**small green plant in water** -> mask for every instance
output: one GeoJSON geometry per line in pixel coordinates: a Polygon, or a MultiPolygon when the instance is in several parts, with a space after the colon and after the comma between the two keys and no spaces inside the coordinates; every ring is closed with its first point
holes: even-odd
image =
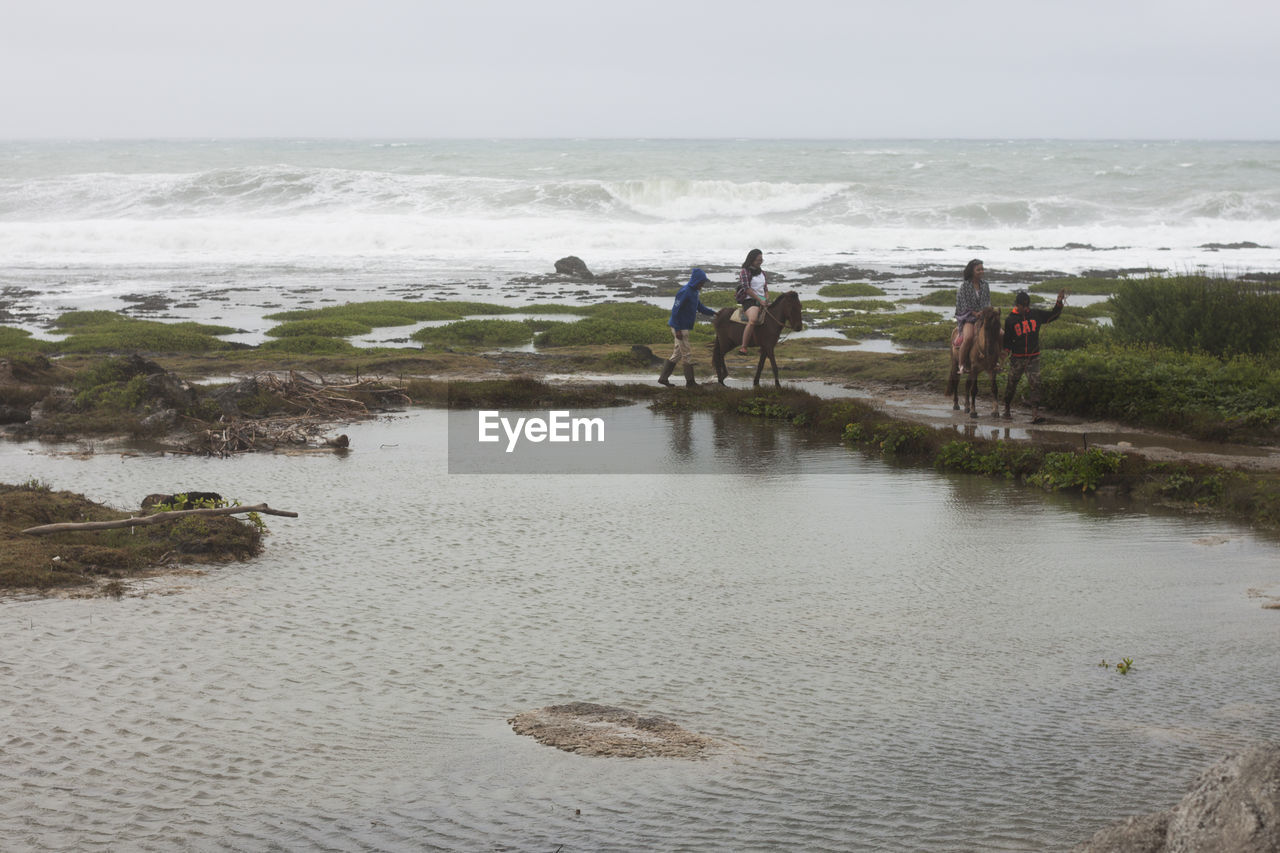
{"type": "Polygon", "coordinates": [[[1117,672],[1127,675],[1133,665],[1133,659],[1127,657],[1122,659],[1122,663],[1117,663],[1115,667],[1117,672]]]}

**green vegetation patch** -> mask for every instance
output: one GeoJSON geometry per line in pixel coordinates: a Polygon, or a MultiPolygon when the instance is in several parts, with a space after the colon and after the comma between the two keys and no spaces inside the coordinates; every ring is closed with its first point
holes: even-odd
{"type": "Polygon", "coordinates": [[[345,339],[318,335],[297,335],[266,341],[258,346],[259,350],[265,352],[305,355],[352,355],[366,352],[348,342],[345,339]]]}
{"type": "Polygon", "coordinates": [[[955,308],[957,294],[955,288],[933,290],[918,298],[910,299],[911,303],[930,306],[955,308]]]}
{"type": "Polygon", "coordinates": [[[0,352],[5,354],[38,351],[42,343],[32,338],[29,331],[9,326],[0,326],[0,352]]]}
{"type": "Polygon", "coordinates": [[[455,322],[444,326],[423,328],[413,333],[410,338],[421,343],[442,346],[489,347],[511,347],[524,345],[533,340],[534,330],[531,324],[519,321],[496,319],[470,319],[455,322]]]}
{"type": "Polygon", "coordinates": [[[419,322],[456,320],[473,315],[496,315],[515,312],[521,309],[487,303],[464,301],[423,302],[402,300],[376,300],[312,309],[293,310],[266,315],[266,319],[288,322],[310,320],[343,320],[372,328],[408,325],[419,322]]]}
{"type": "Polygon", "coordinates": [[[584,345],[651,344],[663,341],[671,337],[670,329],[663,320],[631,321],[618,321],[607,319],[590,318],[574,323],[553,324],[535,336],[534,342],[537,347],[542,348],[584,345]]]}
{"type": "Polygon", "coordinates": [[[250,558],[262,550],[262,531],[252,522],[228,516],[191,517],[168,523],[95,531],[66,532],[40,536],[20,533],[25,528],[61,522],[105,521],[128,518],[130,513],[106,507],[75,493],[54,490],[46,483],[34,480],[21,484],[0,484],[0,591],[34,590],[47,591],[62,588],[96,588],[100,595],[123,590],[118,580],[150,571],[163,562],[206,563],[250,558]]]}
{"type": "Polygon", "coordinates": [[[886,292],[877,286],[863,282],[851,282],[847,283],[836,283],[823,286],[818,291],[819,296],[832,298],[843,297],[874,297],[885,296],[886,292]]]}
{"type": "Polygon", "coordinates": [[[341,338],[371,333],[374,327],[354,319],[332,317],[295,320],[287,321],[267,330],[266,335],[276,338],[295,337],[320,337],[341,338]]]}
{"type": "Polygon", "coordinates": [[[709,291],[704,287],[700,297],[701,302],[708,307],[715,309],[736,306],[735,294],[734,290],[713,290],[709,291]]]}
{"type": "Polygon", "coordinates": [[[132,318],[115,312],[105,311],[78,311],[62,314],[55,323],[55,330],[69,336],[61,342],[45,342],[41,348],[49,352],[68,353],[114,352],[144,351],[149,352],[199,353],[229,349],[231,345],[215,336],[235,333],[233,328],[187,321],[170,323],[132,318]]]}
{"type": "Polygon", "coordinates": [[[955,324],[951,321],[922,324],[917,324],[900,327],[891,331],[890,338],[896,343],[902,345],[919,345],[948,344],[955,329],[955,324]]]}

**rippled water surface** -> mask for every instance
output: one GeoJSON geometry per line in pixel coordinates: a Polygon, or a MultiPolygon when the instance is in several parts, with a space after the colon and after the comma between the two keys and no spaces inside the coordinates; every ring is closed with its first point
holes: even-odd
{"type": "Polygon", "coordinates": [[[8,600],[0,604],[0,676],[6,720],[0,742],[0,833],[6,850],[200,850],[1037,850],[1066,848],[1119,816],[1167,808],[1209,762],[1254,739],[1280,737],[1280,613],[1262,609],[1250,589],[1280,594],[1278,548],[1220,523],[1106,511],[984,480],[895,467],[836,447],[807,445],[789,433],[695,416],[676,420],[637,408],[627,414],[678,437],[650,475],[447,475],[444,412],[349,427],[350,456],[257,456],[218,461],[97,455],[87,460],[49,456],[34,445],[0,446],[0,481],[42,480],[124,508],[150,492],[197,488],[300,512],[299,519],[274,518],[263,557],[144,587],[150,594],[118,600],[8,600]],[[505,722],[514,712],[578,699],[656,713],[733,745],[707,762],[583,758],[514,735],[505,722]],[[679,475],[687,459],[724,459],[717,474],[679,475]],[[760,456],[753,471],[734,470],[736,446],[760,456]],[[1133,657],[1128,677],[1096,664],[1133,657]]]}

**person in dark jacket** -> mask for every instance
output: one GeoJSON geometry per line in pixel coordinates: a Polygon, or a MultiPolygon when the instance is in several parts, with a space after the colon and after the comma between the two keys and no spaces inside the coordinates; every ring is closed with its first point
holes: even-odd
{"type": "Polygon", "coordinates": [[[1015,305],[1010,314],[1006,319],[1002,345],[1003,351],[1011,355],[1010,372],[1005,389],[1003,418],[1011,418],[1010,405],[1017,385],[1024,371],[1028,377],[1032,410],[1031,423],[1043,423],[1045,419],[1040,413],[1040,344],[1039,337],[1040,327],[1057,319],[1060,315],[1064,306],[1065,290],[1060,290],[1052,310],[1031,309],[1029,293],[1020,289],[1015,297],[1015,305]]]}
{"type": "Polygon", "coordinates": [[[674,344],[672,356],[665,362],[658,383],[671,387],[670,376],[679,361],[683,361],[686,387],[696,387],[688,337],[698,314],[714,316],[715,312],[700,301],[700,288],[709,280],[701,268],[694,268],[688,283],[679,290],[675,296],[668,324],[672,329],[674,344]]]}

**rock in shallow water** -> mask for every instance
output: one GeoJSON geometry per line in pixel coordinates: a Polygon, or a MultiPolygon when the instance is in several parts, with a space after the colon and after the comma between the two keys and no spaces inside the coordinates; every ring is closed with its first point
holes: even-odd
{"type": "Polygon", "coordinates": [[[694,759],[706,757],[719,744],[715,739],[689,731],[661,717],[640,715],[627,709],[582,702],[576,702],[519,713],[508,720],[516,734],[531,736],[541,744],[584,755],[612,757],[660,757],[694,759]]]}
{"type": "Polygon", "coordinates": [[[1076,848],[1075,853],[1189,853],[1193,851],[1230,851],[1234,853],[1280,853],[1280,744],[1261,744],[1223,759],[1202,774],[1188,794],[1170,811],[1142,817],[1132,817],[1121,823],[1101,830],[1088,842],[1076,848]]]}

